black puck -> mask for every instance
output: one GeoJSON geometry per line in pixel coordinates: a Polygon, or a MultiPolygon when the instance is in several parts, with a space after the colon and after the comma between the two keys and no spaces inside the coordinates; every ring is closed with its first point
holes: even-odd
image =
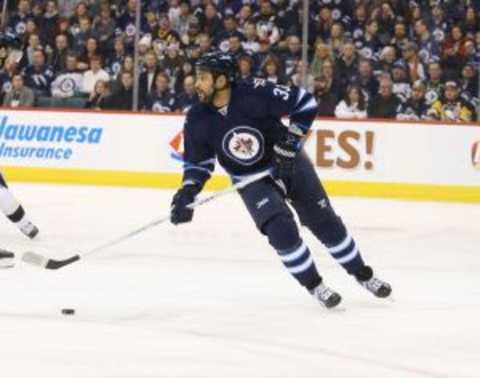
{"type": "Polygon", "coordinates": [[[64,308],[66,309],[62,309],[62,311],[61,311],[63,315],[73,315],[75,314],[75,310],[70,308],[64,308]]]}

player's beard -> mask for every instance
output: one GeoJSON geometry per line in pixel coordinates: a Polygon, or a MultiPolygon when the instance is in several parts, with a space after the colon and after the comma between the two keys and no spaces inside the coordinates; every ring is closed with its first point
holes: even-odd
{"type": "Polygon", "coordinates": [[[202,90],[197,90],[197,95],[200,101],[200,102],[208,104],[208,103],[212,103],[215,92],[213,89],[211,89],[207,92],[202,90]]]}

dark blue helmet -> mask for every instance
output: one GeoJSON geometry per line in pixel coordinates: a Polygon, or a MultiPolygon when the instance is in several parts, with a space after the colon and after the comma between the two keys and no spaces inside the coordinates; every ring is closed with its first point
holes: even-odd
{"type": "Polygon", "coordinates": [[[225,75],[230,82],[235,81],[236,73],[236,65],[233,56],[227,53],[219,52],[213,52],[202,55],[196,62],[196,67],[212,72],[216,76],[221,75],[221,74],[225,75]]]}

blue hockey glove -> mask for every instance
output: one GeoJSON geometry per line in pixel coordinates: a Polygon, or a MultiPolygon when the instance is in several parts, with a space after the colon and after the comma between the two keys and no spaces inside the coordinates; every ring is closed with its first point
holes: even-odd
{"type": "Polygon", "coordinates": [[[291,178],[293,177],[295,169],[295,159],[301,147],[301,138],[298,136],[291,133],[286,133],[286,135],[278,142],[274,145],[273,168],[274,168],[273,173],[274,178],[282,181],[287,187],[291,187],[291,178]]]}
{"type": "Polygon", "coordinates": [[[196,196],[201,190],[200,186],[189,184],[191,185],[186,185],[177,191],[173,198],[171,206],[171,215],[170,219],[171,223],[176,224],[186,223],[191,221],[193,217],[193,209],[186,207],[190,204],[194,202],[196,196]]]}

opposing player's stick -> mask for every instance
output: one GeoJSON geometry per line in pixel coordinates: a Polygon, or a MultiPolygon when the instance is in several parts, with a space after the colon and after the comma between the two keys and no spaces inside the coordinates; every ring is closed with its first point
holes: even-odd
{"type": "MultiPolygon", "coordinates": [[[[167,221],[170,219],[170,214],[150,222],[126,234],[115,239],[100,245],[86,252],[77,254],[62,260],[57,260],[48,258],[36,252],[28,252],[24,253],[22,260],[27,263],[33,265],[46,269],[55,270],[71,264],[79,260],[110,247],[116,245],[141,233],[167,221]]],[[[252,175],[225,189],[214,193],[206,197],[198,199],[188,207],[192,208],[192,209],[211,201],[217,198],[243,188],[250,184],[263,178],[271,174],[267,171],[256,174],[252,175]]]]}

